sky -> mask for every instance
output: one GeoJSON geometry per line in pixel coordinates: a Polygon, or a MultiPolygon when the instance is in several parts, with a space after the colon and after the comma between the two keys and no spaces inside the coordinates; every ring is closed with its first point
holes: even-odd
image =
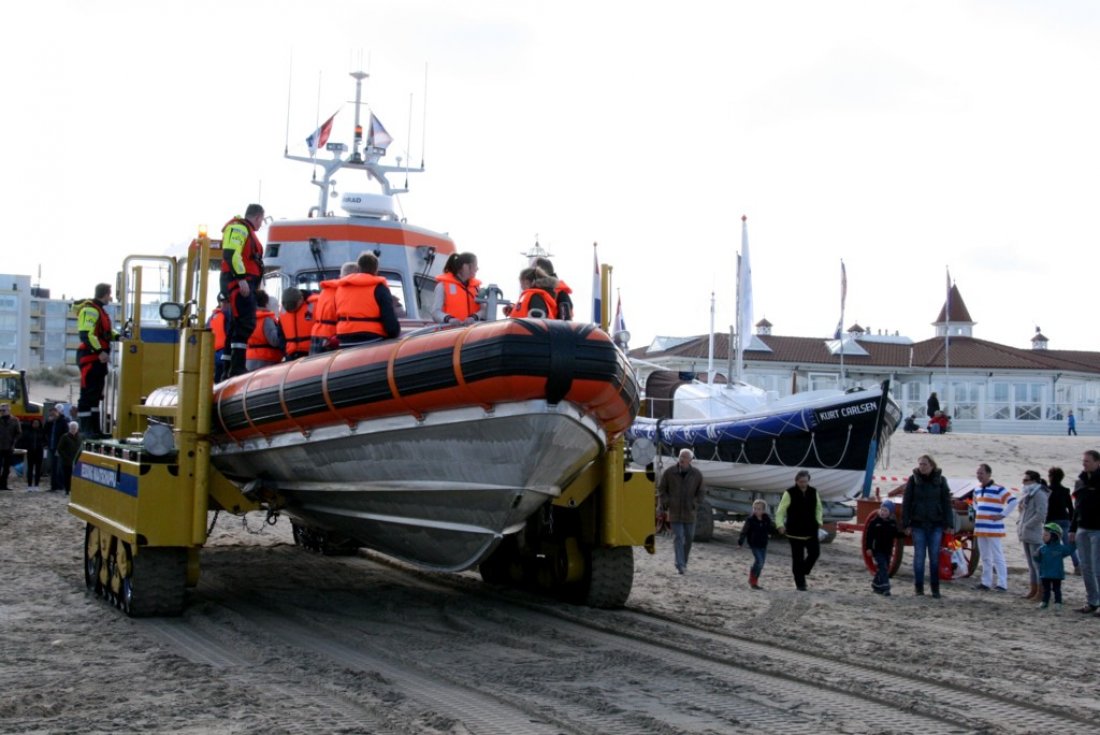
{"type": "MultiPolygon", "coordinates": [[[[99,281],[112,281],[126,255],[174,252],[204,224],[214,231],[257,199],[275,219],[302,217],[318,201],[309,166],[283,159],[283,150],[305,154],[305,136],[337,109],[332,141],[351,142],[354,86],[348,71],[367,70],[364,98],[395,139],[388,153],[426,166],[399,201],[410,223],[445,233],[479,257],[481,279],[518,296],[517,277],[535,240],[552,252],[557,274],[572,286],[579,316],[590,314],[594,242],[601,262],[609,263],[634,348],[656,337],[705,334],[712,326],[725,333],[735,319],[735,275],[743,214],[748,217],[755,319],[768,318],[775,334],[829,337],[841,316],[841,260],[848,271],[844,322],[922,340],[933,336],[949,270],[983,338],[1026,349],[1038,326],[1056,349],[1096,350],[1095,204],[1100,198],[1100,7],[1090,2],[1008,0],[699,2],[371,0],[127,2],[120,0],[41,0],[0,9],[0,139],[6,142],[0,197],[7,214],[1,272],[30,274],[55,295],[86,296],[99,281]]],[[[338,191],[377,191],[364,175],[337,173],[338,191]]]]}

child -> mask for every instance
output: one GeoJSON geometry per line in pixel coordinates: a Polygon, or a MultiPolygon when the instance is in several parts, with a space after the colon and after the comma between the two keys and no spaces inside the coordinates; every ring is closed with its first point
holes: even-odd
{"type": "Polygon", "coordinates": [[[872,585],[873,592],[887,596],[891,596],[889,568],[896,540],[900,535],[895,514],[895,503],[890,500],[884,500],[874,515],[869,518],[866,526],[864,554],[873,558],[876,570],[872,585]]]}
{"type": "Polygon", "coordinates": [[[1039,609],[1048,609],[1052,590],[1054,594],[1054,609],[1060,612],[1062,605],[1062,585],[1065,575],[1063,559],[1071,555],[1075,549],[1075,544],[1065,544],[1061,542],[1062,529],[1056,522],[1050,522],[1043,526],[1043,544],[1034,555],[1034,559],[1039,565],[1039,570],[1042,587],[1042,602],[1038,605],[1039,609]]]}
{"type": "Polygon", "coordinates": [[[777,531],[771,518],[766,512],[766,504],[764,500],[758,499],[753,502],[753,512],[744,523],[738,541],[738,545],[743,547],[746,537],[754,557],[754,562],[749,573],[749,580],[750,586],[754,591],[763,589],[758,583],[759,578],[766,560],[767,546],[770,534],[777,531]]]}

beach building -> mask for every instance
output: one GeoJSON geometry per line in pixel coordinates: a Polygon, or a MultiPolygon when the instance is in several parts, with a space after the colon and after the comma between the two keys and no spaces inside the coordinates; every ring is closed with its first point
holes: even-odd
{"type": "MultiPolygon", "coordinates": [[[[936,392],[941,408],[951,417],[954,432],[1022,434],[1065,434],[1067,411],[1073,410],[1079,434],[1100,434],[1100,353],[1051,349],[1048,339],[1037,329],[1027,350],[983,340],[974,335],[975,325],[956,284],[933,323],[935,335],[921,342],[896,334],[873,333],[870,328],[854,324],[838,339],[773,335],[773,325],[765,319],[758,322],[749,347],[744,352],[743,381],[781,395],[819,389],[864,387],[891,380],[891,392],[907,416],[914,413],[920,426],[927,424],[926,403],[931,393],[936,392]]],[[[630,355],[646,366],[640,371],[643,385],[647,374],[658,368],[706,375],[710,334],[682,338],[658,337],[648,347],[632,350],[630,355]]],[[[713,362],[720,383],[733,371],[730,335],[717,334],[713,362]]]]}
{"type": "MultiPolygon", "coordinates": [[[[50,290],[32,284],[31,275],[0,274],[0,363],[28,370],[66,366],[76,367],[76,353],[79,346],[76,317],[71,308],[74,298],[51,298],[50,290]]],[[[118,310],[116,302],[108,306],[108,314],[117,323],[118,310]]]]}

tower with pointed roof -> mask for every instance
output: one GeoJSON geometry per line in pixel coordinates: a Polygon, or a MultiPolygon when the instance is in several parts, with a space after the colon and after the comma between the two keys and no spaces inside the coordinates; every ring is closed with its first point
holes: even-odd
{"type": "Polygon", "coordinates": [[[936,320],[933,325],[936,329],[936,337],[946,337],[950,328],[950,336],[973,337],[973,328],[976,323],[972,319],[956,284],[952,284],[948,296],[936,320]]]}

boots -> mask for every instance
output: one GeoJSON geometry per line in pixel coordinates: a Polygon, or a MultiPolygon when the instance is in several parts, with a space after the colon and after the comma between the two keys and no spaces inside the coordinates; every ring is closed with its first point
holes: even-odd
{"type": "Polygon", "coordinates": [[[1025,596],[1024,594],[1024,599],[1029,600],[1039,600],[1041,597],[1041,588],[1039,584],[1035,583],[1031,583],[1029,591],[1025,596]]]}
{"type": "Polygon", "coordinates": [[[246,373],[246,350],[242,348],[234,347],[231,350],[228,377],[235,377],[246,373]]]}
{"type": "Polygon", "coordinates": [[[750,572],[749,576],[749,580],[750,586],[753,590],[761,590],[762,588],[758,583],[758,576],[750,572]]]}

